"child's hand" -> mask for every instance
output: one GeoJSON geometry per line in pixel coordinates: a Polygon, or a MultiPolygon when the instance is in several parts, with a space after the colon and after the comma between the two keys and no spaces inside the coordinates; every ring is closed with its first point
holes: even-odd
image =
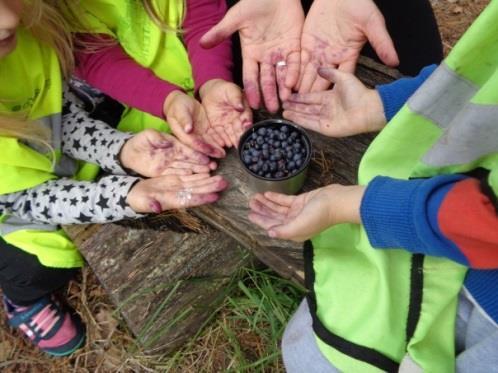
{"type": "Polygon", "coordinates": [[[164,113],[174,135],[184,144],[206,155],[216,158],[223,158],[226,154],[222,147],[216,139],[218,136],[215,131],[211,128],[204,109],[202,105],[195,99],[180,91],[173,91],[167,97],[164,104],[164,113]]]}
{"type": "Polygon", "coordinates": [[[331,226],[341,223],[360,223],[360,206],[364,191],[364,186],[344,186],[335,184],[296,196],[291,196],[283,194],[268,192],[264,194],[256,194],[250,201],[251,212],[248,217],[252,222],[265,229],[270,237],[276,238],[287,239],[300,242],[310,238],[331,226]]]}
{"type": "Polygon", "coordinates": [[[131,138],[123,145],[120,155],[120,160],[123,167],[131,170],[145,177],[155,177],[168,174],[185,175],[196,173],[207,173],[216,168],[216,163],[210,161],[209,157],[199,152],[193,150],[179,141],[173,136],[151,129],[147,129],[137,134],[131,138]]]}
{"type": "Polygon", "coordinates": [[[307,128],[327,136],[336,137],[350,136],[361,133],[381,130],[386,123],[382,102],[376,90],[367,88],[352,74],[329,68],[319,68],[319,75],[333,83],[334,87],[330,90],[321,92],[314,92],[303,94],[293,94],[283,105],[284,110],[283,114],[284,118],[291,120],[307,128]]]}
{"type": "Polygon", "coordinates": [[[159,213],[166,210],[192,207],[214,202],[219,199],[218,193],[224,190],[229,184],[220,176],[209,176],[209,174],[196,174],[194,175],[168,175],[139,181],[130,190],[127,197],[127,202],[134,211],[138,213],[159,213]]]}
{"type": "Polygon", "coordinates": [[[236,84],[220,79],[211,79],[200,87],[199,94],[204,108],[211,126],[222,140],[224,146],[230,147],[234,146],[238,146],[239,139],[243,132],[252,125],[252,113],[242,91],[236,84]]]}

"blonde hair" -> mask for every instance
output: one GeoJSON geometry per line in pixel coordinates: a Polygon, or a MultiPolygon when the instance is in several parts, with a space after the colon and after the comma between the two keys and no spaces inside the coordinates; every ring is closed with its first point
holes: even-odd
{"type": "MultiPolygon", "coordinates": [[[[70,28],[71,22],[76,22],[76,18],[70,18],[69,15],[73,14],[73,7],[74,0],[24,0],[23,12],[21,15],[21,20],[24,27],[31,32],[34,37],[41,42],[46,44],[54,49],[58,57],[61,68],[61,72],[66,78],[69,77],[74,67],[73,44],[71,37],[70,28]]],[[[26,118],[19,115],[0,113],[0,136],[16,138],[37,144],[52,154],[52,162],[55,160],[53,148],[51,144],[51,131],[35,121],[31,121],[26,118]]],[[[0,102],[3,100],[0,96],[0,102]]]]}
{"type": "Polygon", "coordinates": [[[183,5],[183,11],[179,25],[170,25],[168,21],[169,17],[168,11],[166,10],[165,14],[159,15],[154,7],[153,0],[142,0],[143,7],[148,15],[151,19],[162,31],[166,32],[183,33],[184,31],[181,26],[183,23],[186,15],[186,11],[187,7],[186,0],[164,0],[167,1],[182,1],[183,5]]]}

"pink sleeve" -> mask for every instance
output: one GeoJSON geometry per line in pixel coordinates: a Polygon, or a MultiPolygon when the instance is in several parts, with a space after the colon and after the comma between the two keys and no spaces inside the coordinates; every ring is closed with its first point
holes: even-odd
{"type": "Polygon", "coordinates": [[[209,29],[218,23],[222,19],[226,12],[227,8],[225,0],[188,0],[186,18],[183,25],[185,32],[184,37],[192,67],[196,91],[206,82],[211,79],[220,78],[228,81],[232,81],[232,61],[231,40],[227,39],[219,45],[211,49],[205,49],[200,46],[199,40],[209,29]]]}
{"type": "MultiPolygon", "coordinates": [[[[163,105],[168,94],[175,90],[183,90],[177,86],[159,78],[149,69],[143,67],[137,63],[124,51],[120,45],[118,44],[108,47],[104,47],[94,52],[90,53],[80,51],[75,53],[77,64],[75,75],[120,102],[129,106],[151,114],[157,117],[164,118],[163,105]]],[[[83,40],[96,42],[95,36],[88,34],[78,36],[83,40]]],[[[99,40],[110,37],[107,36],[99,36],[99,40]]]]}

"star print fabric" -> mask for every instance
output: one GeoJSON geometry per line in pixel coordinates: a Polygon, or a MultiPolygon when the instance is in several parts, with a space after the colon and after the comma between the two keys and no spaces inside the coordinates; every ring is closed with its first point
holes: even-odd
{"type": "Polygon", "coordinates": [[[121,166],[119,160],[119,152],[126,141],[134,135],[118,131],[101,121],[92,119],[88,115],[83,109],[81,101],[71,92],[66,90],[64,94],[65,103],[63,112],[62,125],[62,152],[72,158],[98,164],[102,169],[108,173],[118,175],[127,175],[121,166]]]}
{"type": "Polygon", "coordinates": [[[135,218],[143,216],[134,212],[127,204],[126,198],[130,189],[140,178],[128,176],[121,166],[119,160],[119,153],[123,144],[133,135],[120,132],[110,127],[106,123],[89,118],[88,114],[83,110],[81,101],[72,93],[65,89],[64,96],[64,104],[62,120],[62,152],[72,158],[86,161],[97,164],[112,175],[103,177],[94,182],[78,181],[68,178],[48,181],[35,187],[15,193],[0,195],[0,214],[12,215],[26,222],[56,225],[67,224],[103,223],[121,220],[125,218],[135,218]]]}
{"type": "Polygon", "coordinates": [[[46,182],[36,187],[19,192],[0,196],[0,211],[10,215],[14,215],[23,220],[35,223],[46,223],[54,225],[65,224],[105,223],[130,218],[135,218],[141,216],[133,211],[127,204],[126,199],[129,190],[139,178],[134,177],[110,175],[102,178],[96,182],[84,182],[65,178],[46,182]]]}

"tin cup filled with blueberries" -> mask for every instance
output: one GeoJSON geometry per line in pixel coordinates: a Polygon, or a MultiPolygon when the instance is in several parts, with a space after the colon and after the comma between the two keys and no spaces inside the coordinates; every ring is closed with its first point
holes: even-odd
{"type": "Polygon", "coordinates": [[[240,138],[238,151],[240,160],[244,169],[249,175],[249,183],[251,188],[257,192],[269,191],[290,194],[295,194],[301,189],[305,181],[312,151],[311,142],[305,131],[291,122],[281,119],[269,119],[257,123],[245,132],[240,138]]]}

